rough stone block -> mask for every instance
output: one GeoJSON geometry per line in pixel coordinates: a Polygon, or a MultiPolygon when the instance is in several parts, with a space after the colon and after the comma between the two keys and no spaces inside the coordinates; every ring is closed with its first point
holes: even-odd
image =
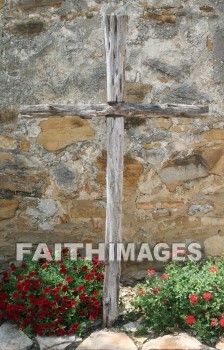
{"type": "Polygon", "coordinates": [[[17,209],[19,205],[19,201],[15,200],[0,199],[0,221],[5,219],[9,219],[14,217],[17,209]]]}
{"type": "Polygon", "coordinates": [[[213,349],[209,347],[200,343],[197,339],[192,337],[185,333],[181,333],[183,334],[173,335],[165,335],[165,336],[150,340],[145,343],[144,344],[142,350],[166,350],[170,349],[181,350],[211,350],[213,349]]]}
{"type": "Polygon", "coordinates": [[[196,157],[192,156],[194,157],[190,157],[180,160],[172,161],[167,163],[167,164],[164,168],[160,170],[159,174],[162,180],[165,184],[167,184],[192,180],[199,178],[206,177],[208,174],[208,172],[202,161],[201,157],[196,157]]]}
{"type": "Polygon", "coordinates": [[[37,7],[52,6],[58,7],[59,6],[62,4],[63,0],[19,0],[17,5],[18,9],[24,11],[32,9],[37,7]]]}
{"type": "Polygon", "coordinates": [[[78,346],[77,350],[137,350],[137,348],[133,341],[124,333],[117,333],[108,331],[100,330],[102,331],[92,333],[86,340],[78,346]]]}
{"type": "Polygon", "coordinates": [[[21,330],[18,330],[17,326],[10,324],[6,323],[8,324],[3,324],[0,328],[0,340],[1,338],[0,345],[0,350],[29,350],[31,347],[33,343],[21,330]]]}
{"type": "Polygon", "coordinates": [[[15,138],[5,135],[0,135],[0,149],[6,149],[13,150],[17,148],[17,142],[15,138]]]}
{"type": "Polygon", "coordinates": [[[45,23],[44,21],[39,19],[35,19],[31,18],[32,19],[22,20],[14,20],[8,23],[5,29],[14,35],[28,36],[34,36],[39,34],[43,31],[45,27],[45,23]]]}
{"type": "Polygon", "coordinates": [[[58,117],[54,118],[50,118],[46,121],[41,122],[41,127],[42,131],[39,135],[37,140],[46,150],[53,151],[65,148],[67,146],[72,144],[76,142],[83,141],[92,140],[94,136],[94,133],[89,124],[88,121],[82,119],[78,117],[67,117],[63,118],[58,117]]]}
{"type": "Polygon", "coordinates": [[[97,201],[89,200],[77,200],[73,201],[72,209],[70,211],[71,217],[80,218],[105,218],[106,216],[106,212],[105,208],[103,208],[97,205],[97,201]]]}

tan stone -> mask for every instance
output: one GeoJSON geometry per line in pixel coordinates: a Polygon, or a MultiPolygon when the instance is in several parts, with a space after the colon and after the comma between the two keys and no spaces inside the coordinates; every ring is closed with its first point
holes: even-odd
{"type": "MultiPolygon", "coordinates": [[[[85,17],[89,19],[91,19],[94,15],[95,14],[100,12],[100,10],[99,6],[91,6],[93,7],[89,7],[87,11],[77,11],[71,12],[65,15],[60,16],[61,20],[70,21],[76,18],[81,17],[85,17]]],[[[91,58],[95,58],[97,57],[93,54],[91,58]]]]}
{"type": "Polygon", "coordinates": [[[106,213],[105,208],[103,208],[97,205],[97,201],[91,200],[74,200],[73,203],[72,209],[70,211],[71,217],[80,218],[104,218],[106,217],[106,213]]]}
{"type": "Polygon", "coordinates": [[[201,11],[210,12],[214,12],[214,7],[206,5],[201,6],[199,7],[201,11]]]}
{"type": "Polygon", "coordinates": [[[208,347],[199,342],[197,339],[192,337],[185,333],[180,333],[182,334],[172,335],[167,335],[150,340],[144,343],[142,350],[203,350],[201,349],[206,350],[212,349],[208,347]]]}
{"type": "Polygon", "coordinates": [[[124,195],[129,195],[134,192],[136,191],[137,183],[140,176],[142,174],[143,168],[142,164],[140,162],[133,158],[128,156],[125,156],[124,159],[124,195]]]}
{"type": "Polygon", "coordinates": [[[168,220],[166,221],[167,227],[171,228],[172,227],[181,227],[185,229],[188,228],[192,229],[193,228],[199,227],[201,226],[201,222],[200,219],[193,218],[186,216],[180,216],[180,217],[173,219],[168,220]]]}
{"type": "MultiPolygon", "coordinates": [[[[13,175],[17,174],[17,170],[11,169],[5,169],[5,174],[12,175],[13,175]]],[[[2,182],[2,177],[1,180],[2,182]]],[[[4,183],[4,180],[3,181],[4,183]]]]}
{"type": "Polygon", "coordinates": [[[206,47],[207,45],[208,51],[212,52],[210,51],[213,51],[213,42],[210,36],[207,36],[206,47]]]}
{"type": "Polygon", "coordinates": [[[203,158],[210,173],[218,175],[224,175],[224,146],[213,146],[215,147],[205,149],[205,151],[201,152],[203,158]]]}
{"type": "Polygon", "coordinates": [[[15,120],[18,116],[19,112],[19,109],[11,107],[5,108],[7,107],[4,107],[0,108],[0,120],[1,122],[5,122],[9,121],[11,122],[15,120]]]}
{"type": "Polygon", "coordinates": [[[180,184],[180,182],[176,182],[174,183],[168,183],[167,182],[166,187],[170,192],[174,192],[176,189],[180,184]]]}
{"type": "MultiPolygon", "coordinates": [[[[224,236],[216,235],[213,236],[208,238],[207,238],[204,243],[205,250],[205,254],[209,256],[220,256],[224,255],[224,236]]],[[[224,223],[222,221],[222,227],[224,223]]],[[[223,220],[224,222],[224,219],[223,220]]]]}
{"type": "Polygon", "coordinates": [[[185,132],[189,130],[189,126],[187,125],[173,125],[170,129],[171,131],[176,132],[185,132]]]}
{"type": "Polygon", "coordinates": [[[176,132],[181,132],[182,131],[180,126],[178,125],[173,125],[170,129],[171,131],[176,132]]]}
{"type": "Polygon", "coordinates": [[[168,208],[178,208],[184,205],[185,204],[181,201],[174,201],[172,202],[162,201],[160,202],[138,202],[136,205],[137,209],[151,210],[155,209],[168,208]]]}
{"type": "MultiPolygon", "coordinates": [[[[162,187],[162,183],[160,177],[159,177],[154,169],[155,168],[151,168],[149,172],[141,175],[138,182],[138,188],[142,194],[147,194],[151,195],[152,193],[156,193],[156,194],[160,193],[161,196],[162,194],[161,195],[162,187]]],[[[148,202],[149,200],[145,200],[145,199],[141,201],[144,202],[148,202]]],[[[152,200],[152,198],[150,196],[150,203],[152,200]]]]}
{"type": "MultiPolygon", "coordinates": [[[[123,192],[124,190],[124,195],[130,195],[130,194],[135,192],[136,190],[138,180],[143,170],[143,166],[140,162],[133,158],[128,156],[124,156],[124,185],[123,192]]],[[[102,156],[97,158],[94,164],[99,170],[97,175],[96,176],[96,181],[100,183],[101,185],[105,186],[106,184],[106,153],[107,152],[103,151],[102,156]]]]}
{"type": "Polygon", "coordinates": [[[152,212],[152,218],[155,220],[159,220],[164,217],[169,217],[171,215],[169,209],[165,208],[160,208],[158,209],[154,209],[152,212]]]}
{"type": "Polygon", "coordinates": [[[78,346],[77,350],[137,350],[137,348],[133,341],[124,333],[123,332],[115,333],[115,332],[100,330],[102,331],[95,332],[93,333],[85,340],[78,346]]]}
{"type": "Polygon", "coordinates": [[[202,134],[203,137],[209,140],[224,140],[224,130],[222,129],[212,129],[208,131],[207,131],[202,134]]]}
{"type": "Polygon", "coordinates": [[[224,339],[222,340],[216,344],[216,349],[220,350],[224,350],[224,339]]]}
{"type": "Polygon", "coordinates": [[[161,148],[161,143],[157,142],[153,143],[153,142],[149,144],[143,144],[143,148],[146,149],[161,148]]]}
{"type": "Polygon", "coordinates": [[[35,193],[35,191],[40,191],[45,181],[41,177],[37,176],[25,175],[15,175],[11,174],[13,175],[0,175],[0,189],[3,190],[7,190],[15,192],[19,191],[24,192],[35,193]]]}
{"type": "Polygon", "coordinates": [[[160,77],[159,80],[161,83],[166,83],[170,80],[166,77],[160,77]]]}
{"type": "Polygon", "coordinates": [[[20,147],[21,151],[26,152],[28,152],[30,148],[30,141],[27,139],[22,139],[20,142],[20,147]]]}
{"type": "Polygon", "coordinates": [[[76,142],[83,141],[92,140],[94,136],[94,133],[89,124],[87,120],[82,119],[78,117],[57,117],[55,118],[50,118],[46,121],[41,122],[40,124],[42,131],[38,136],[37,141],[46,149],[50,151],[59,150],[64,148],[67,146],[72,144],[76,142]]]}
{"type": "Polygon", "coordinates": [[[0,0],[0,9],[2,9],[5,5],[5,0],[0,0]]]}
{"type": "Polygon", "coordinates": [[[224,224],[224,218],[216,217],[202,217],[201,220],[202,224],[208,226],[223,226],[224,224]]]}
{"type": "Polygon", "coordinates": [[[47,6],[59,6],[62,4],[63,0],[20,0],[18,3],[18,9],[24,11],[29,10],[33,8],[47,6]]]}
{"type": "Polygon", "coordinates": [[[0,220],[9,219],[14,217],[17,209],[19,205],[19,202],[16,200],[14,200],[0,199],[0,220]]]}
{"type": "Polygon", "coordinates": [[[0,153],[0,160],[4,160],[2,161],[7,160],[11,160],[13,157],[13,155],[9,153],[0,153]]]}
{"type": "Polygon", "coordinates": [[[12,34],[17,36],[19,35],[27,37],[31,37],[39,34],[43,31],[45,27],[45,23],[42,19],[36,18],[28,18],[30,19],[22,20],[13,20],[7,23],[6,27],[5,27],[7,31],[8,31],[12,34]]]}
{"type": "Polygon", "coordinates": [[[143,14],[143,17],[146,18],[154,19],[163,23],[172,23],[172,24],[176,23],[176,16],[172,15],[159,14],[147,12],[143,14]]]}
{"type": "Polygon", "coordinates": [[[12,149],[12,150],[17,148],[17,142],[15,138],[5,135],[0,135],[0,149],[12,149]]]}
{"type": "Polygon", "coordinates": [[[126,94],[125,101],[129,103],[139,103],[144,101],[144,99],[148,93],[152,90],[152,86],[148,84],[136,83],[126,83],[126,94]]]}
{"type": "Polygon", "coordinates": [[[161,128],[168,129],[172,126],[172,122],[171,119],[167,118],[155,118],[153,121],[153,125],[156,127],[161,128]]]}

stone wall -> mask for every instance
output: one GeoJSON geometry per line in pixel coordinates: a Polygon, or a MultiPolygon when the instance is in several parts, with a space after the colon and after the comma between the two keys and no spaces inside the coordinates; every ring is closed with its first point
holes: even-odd
{"type": "MultiPolygon", "coordinates": [[[[196,240],[204,244],[206,254],[223,254],[224,232],[224,142],[223,95],[224,67],[223,63],[224,41],[224,2],[220,0],[179,0],[149,1],[129,0],[108,2],[101,0],[13,0],[0,0],[1,53],[0,58],[0,120],[1,124],[0,147],[0,246],[1,269],[8,260],[15,258],[15,242],[100,242],[104,240],[106,199],[105,184],[106,152],[105,147],[105,119],[94,118],[89,121],[70,116],[32,119],[16,114],[20,105],[44,103],[84,103],[106,101],[106,74],[102,14],[114,9],[118,13],[128,13],[130,17],[127,51],[126,80],[127,102],[162,102],[197,104],[210,104],[210,115],[205,118],[179,118],[133,119],[125,122],[125,159],[123,221],[123,241],[152,243],[196,240]]],[[[134,267],[124,266],[125,276],[134,275],[134,267]]],[[[143,272],[140,268],[138,276],[143,272]]]]}

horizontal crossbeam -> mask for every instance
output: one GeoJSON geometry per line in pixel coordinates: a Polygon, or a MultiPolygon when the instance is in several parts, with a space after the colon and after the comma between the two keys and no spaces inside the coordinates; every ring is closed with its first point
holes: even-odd
{"type": "Polygon", "coordinates": [[[78,116],[85,119],[90,119],[93,117],[122,117],[129,118],[136,117],[143,118],[166,117],[178,116],[179,117],[197,117],[206,116],[209,111],[209,106],[176,104],[136,104],[116,103],[114,104],[100,104],[96,105],[92,104],[88,105],[38,105],[22,106],[20,109],[21,116],[30,117],[67,116],[78,116]]]}

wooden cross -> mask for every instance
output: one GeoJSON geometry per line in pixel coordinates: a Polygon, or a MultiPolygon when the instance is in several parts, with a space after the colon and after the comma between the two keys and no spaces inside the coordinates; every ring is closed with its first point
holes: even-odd
{"type": "Polygon", "coordinates": [[[119,288],[121,269],[120,261],[110,261],[109,256],[109,243],[118,243],[122,242],[121,229],[122,201],[123,175],[123,156],[124,118],[140,117],[138,118],[171,117],[175,116],[182,117],[192,117],[206,115],[209,110],[207,106],[183,105],[165,104],[161,105],[145,104],[124,104],[125,71],[126,41],[128,18],[126,15],[105,15],[105,37],[107,68],[107,104],[89,105],[47,105],[25,106],[21,107],[20,114],[35,117],[63,115],[76,116],[88,119],[94,117],[106,117],[107,127],[107,194],[106,227],[105,239],[106,247],[106,266],[104,286],[103,307],[103,322],[105,327],[110,327],[118,320],[118,308],[119,288]]]}

